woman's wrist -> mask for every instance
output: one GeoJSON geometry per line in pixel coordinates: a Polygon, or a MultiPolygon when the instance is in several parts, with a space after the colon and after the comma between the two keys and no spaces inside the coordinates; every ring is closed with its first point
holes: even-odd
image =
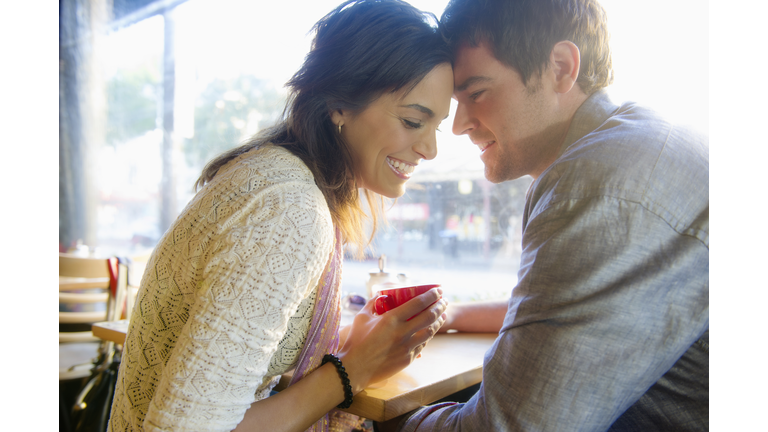
{"type": "Polygon", "coordinates": [[[356,395],[367,387],[368,382],[366,376],[367,370],[364,368],[358,368],[357,364],[354,360],[354,356],[350,356],[348,352],[339,352],[336,356],[341,360],[348,375],[353,394],[356,395]]]}
{"type": "Polygon", "coordinates": [[[349,407],[353,401],[353,392],[347,372],[340,359],[332,354],[326,354],[322,360],[322,364],[331,363],[337,370],[343,388],[345,399],[342,403],[337,406],[337,408],[344,409],[349,407]]]}

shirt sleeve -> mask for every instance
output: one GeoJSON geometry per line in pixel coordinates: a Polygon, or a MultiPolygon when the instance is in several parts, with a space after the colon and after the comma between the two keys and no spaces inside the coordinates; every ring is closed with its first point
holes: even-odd
{"type": "Polygon", "coordinates": [[[144,422],[145,430],[229,431],[239,423],[252,402],[257,389],[264,381],[270,360],[286,330],[288,321],[300,302],[316,285],[326,264],[333,245],[333,229],[323,196],[315,187],[299,184],[267,188],[232,215],[220,222],[225,226],[217,237],[210,240],[210,258],[204,268],[196,300],[189,311],[189,317],[161,375],[156,377],[157,385],[144,422]]]}
{"type": "Polygon", "coordinates": [[[524,234],[519,285],[513,290],[504,324],[499,336],[485,357],[481,389],[469,402],[445,407],[427,407],[417,411],[400,425],[404,431],[543,430],[605,430],[673,365],[708,328],[708,245],[694,237],[680,234],[661,218],[637,203],[610,197],[594,197],[583,199],[570,199],[552,205],[529,221],[524,234]]]}

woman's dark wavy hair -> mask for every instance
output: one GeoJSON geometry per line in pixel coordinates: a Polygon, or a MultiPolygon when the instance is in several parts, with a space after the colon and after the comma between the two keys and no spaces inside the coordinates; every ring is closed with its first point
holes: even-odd
{"type": "Polygon", "coordinates": [[[535,72],[539,77],[547,67],[551,50],[558,41],[569,40],[580,48],[581,64],[577,81],[581,89],[588,95],[614,82],[606,12],[596,0],[451,0],[444,11],[440,21],[441,32],[454,50],[462,41],[476,47],[481,41],[488,41],[497,59],[520,72],[525,85],[535,72]]]}
{"type": "MultiPolygon", "coordinates": [[[[357,244],[361,253],[367,243],[363,230],[364,212],[355,179],[355,171],[349,149],[331,119],[331,113],[338,109],[358,113],[386,92],[411,91],[434,67],[451,61],[450,49],[436,30],[437,19],[431,14],[422,12],[400,0],[351,0],[343,3],[315,24],[312,47],[299,71],[288,81],[289,95],[282,118],[276,125],[259,133],[240,146],[224,153],[208,163],[195,185],[196,189],[211,181],[221,167],[240,155],[269,143],[284,147],[302,160],[312,172],[316,183],[324,195],[335,225],[341,229],[345,242],[357,244]]],[[[365,194],[373,214],[373,229],[375,233],[382,198],[366,189],[365,194]]]]}

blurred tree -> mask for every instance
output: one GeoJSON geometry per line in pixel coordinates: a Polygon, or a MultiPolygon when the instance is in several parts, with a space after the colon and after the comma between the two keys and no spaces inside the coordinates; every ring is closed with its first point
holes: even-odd
{"type": "Polygon", "coordinates": [[[131,70],[119,70],[107,83],[108,105],[107,132],[107,142],[113,145],[117,142],[125,141],[142,135],[156,128],[160,85],[160,72],[157,66],[152,67],[148,64],[143,67],[131,70]]]}
{"type": "Polygon", "coordinates": [[[195,108],[195,132],[193,138],[184,140],[184,151],[189,165],[201,167],[215,156],[233,147],[259,130],[272,125],[282,113],[286,97],[267,81],[246,75],[242,75],[236,78],[226,80],[218,79],[210,83],[202,93],[195,108]]]}

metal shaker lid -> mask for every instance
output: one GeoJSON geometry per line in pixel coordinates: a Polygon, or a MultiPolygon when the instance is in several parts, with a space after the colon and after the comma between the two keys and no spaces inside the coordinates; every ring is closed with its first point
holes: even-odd
{"type": "Polygon", "coordinates": [[[388,275],[389,271],[385,268],[386,264],[386,256],[387,255],[383,254],[379,257],[378,262],[378,271],[377,269],[373,269],[369,272],[371,276],[380,275],[388,275]]]}

